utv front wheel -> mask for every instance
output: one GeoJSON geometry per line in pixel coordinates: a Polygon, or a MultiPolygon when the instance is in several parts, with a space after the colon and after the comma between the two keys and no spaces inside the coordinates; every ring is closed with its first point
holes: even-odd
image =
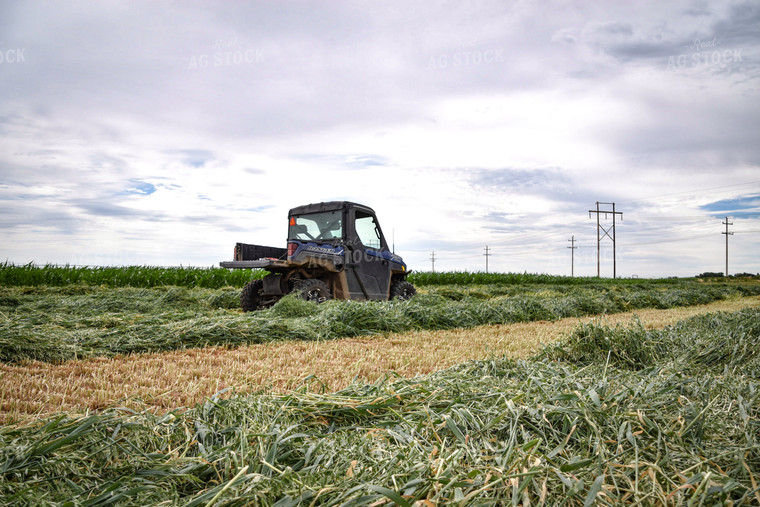
{"type": "Polygon", "coordinates": [[[318,279],[307,279],[300,282],[296,287],[296,291],[300,296],[302,298],[308,301],[312,301],[318,304],[333,298],[332,297],[330,289],[326,283],[318,279]]]}
{"type": "Polygon", "coordinates": [[[389,300],[408,300],[416,294],[416,289],[410,282],[403,280],[392,282],[390,289],[389,300]]]}

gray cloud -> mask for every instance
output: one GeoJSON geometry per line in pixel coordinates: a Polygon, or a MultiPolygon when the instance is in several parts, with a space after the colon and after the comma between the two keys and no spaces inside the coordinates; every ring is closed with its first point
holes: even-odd
{"type": "Polygon", "coordinates": [[[43,228],[50,228],[67,233],[73,233],[77,226],[77,216],[66,209],[49,209],[44,207],[34,206],[26,206],[20,205],[16,202],[9,202],[6,200],[0,200],[0,214],[3,218],[3,229],[11,230],[24,226],[43,228]]]}
{"type": "Polygon", "coordinates": [[[567,178],[563,174],[561,168],[540,168],[536,169],[522,168],[502,168],[493,170],[476,168],[465,170],[473,184],[482,188],[503,188],[507,190],[536,191],[541,192],[548,187],[553,187],[567,182],[567,178]]]}
{"type": "MultiPolygon", "coordinates": [[[[0,51],[23,49],[24,61],[0,65],[3,95],[0,99],[0,245],[17,244],[16,255],[33,242],[18,229],[37,227],[67,235],[66,249],[48,255],[79,256],[85,232],[102,228],[103,248],[158,255],[150,245],[169,241],[187,246],[204,265],[218,260],[201,257],[244,236],[274,243],[282,235],[280,215],[299,202],[335,198],[366,200],[393,213],[399,232],[425,266],[430,246],[481,256],[480,248],[448,235],[452,229],[511,251],[515,258],[533,242],[550,239],[558,246],[554,256],[522,256],[523,262],[544,266],[565,256],[565,239],[587,225],[587,211],[597,199],[624,202],[631,216],[650,210],[663,190],[714,187],[751,181],[760,161],[757,89],[760,9],[755,2],[652,2],[620,4],[551,2],[543,4],[483,0],[475,2],[342,2],[164,3],[159,10],[151,3],[13,3],[2,6],[0,51]],[[552,214],[537,213],[529,198],[554,210],[552,214]],[[529,216],[536,236],[519,233],[529,216]]],[[[702,205],[736,199],[741,192],[733,186],[711,199],[700,194],[671,200],[689,208],[678,216],[703,213],[702,205]]],[[[661,226],[654,220],[635,223],[642,236],[661,226]]],[[[664,274],[672,264],[664,263],[651,272],[664,274]]]]}
{"type": "MultiPolygon", "coordinates": [[[[529,168],[471,169],[465,171],[471,186],[479,191],[494,192],[505,195],[507,200],[512,196],[535,196],[552,201],[557,210],[565,210],[582,209],[600,198],[593,190],[593,182],[583,182],[573,175],[567,168],[553,167],[546,168],[529,168]]],[[[536,212],[535,208],[525,212],[536,212]]],[[[493,214],[497,219],[500,214],[493,214]]],[[[515,216],[512,212],[507,216],[515,216]]]]}
{"type": "Polygon", "coordinates": [[[105,200],[95,199],[78,199],[76,200],[69,200],[66,204],[71,207],[80,209],[92,216],[99,217],[137,218],[150,221],[159,221],[162,219],[153,213],[137,210],[105,200]]]}

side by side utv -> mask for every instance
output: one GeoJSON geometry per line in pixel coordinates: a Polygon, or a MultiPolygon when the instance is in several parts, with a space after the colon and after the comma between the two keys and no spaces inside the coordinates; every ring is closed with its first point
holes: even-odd
{"type": "Polygon", "coordinates": [[[333,201],[300,206],[289,210],[287,248],[236,243],[233,261],[220,262],[220,266],[226,268],[264,269],[270,273],[263,278],[250,281],[241,292],[241,304],[244,311],[252,311],[270,307],[286,294],[295,292],[305,299],[319,303],[329,299],[375,300],[408,299],[415,295],[415,287],[406,279],[409,272],[401,257],[390,251],[375,214],[370,207],[347,201],[333,201]]]}

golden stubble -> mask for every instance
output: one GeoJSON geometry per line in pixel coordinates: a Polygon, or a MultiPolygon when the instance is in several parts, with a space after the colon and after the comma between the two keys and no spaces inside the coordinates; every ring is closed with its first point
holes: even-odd
{"type": "Polygon", "coordinates": [[[259,391],[284,392],[308,382],[329,391],[341,389],[355,380],[373,381],[391,371],[407,378],[428,373],[470,360],[506,356],[514,358],[525,358],[536,352],[542,345],[561,338],[580,323],[602,318],[608,324],[629,323],[636,315],[647,328],[659,328],[701,313],[719,311],[734,311],[749,307],[760,307],[760,297],[750,297],[716,302],[706,305],[664,310],[649,309],[597,317],[575,318],[441,331],[422,331],[315,342],[294,341],[260,344],[232,349],[218,347],[71,361],[61,364],[32,361],[14,365],[0,365],[0,422],[21,422],[61,412],[80,413],[116,406],[165,411],[191,406],[226,388],[228,394],[259,391]]]}

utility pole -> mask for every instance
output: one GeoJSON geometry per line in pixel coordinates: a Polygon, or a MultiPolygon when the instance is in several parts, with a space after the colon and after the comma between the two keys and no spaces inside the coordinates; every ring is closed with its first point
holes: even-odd
{"type": "Polygon", "coordinates": [[[573,235],[572,237],[569,241],[571,242],[571,246],[567,247],[567,248],[571,249],[571,277],[574,277],[574,250],[578,248],[579,247],[575,246],[575,240],[573,235]]]}
{"type": "Polygon", "coordinates": [[[726,247],[725,266],[726,264],[725,271],[725,277],[729,277],[728,262],[729,243],[728,236],[735,234],[729,231],[728,227],[734,223],[728,223],[728,216],[725,217],[725,222],[721,223],[726,226],[726,231],[721,233],[726,236],[726,247]]]}
{"type": "Polygon", "coordinates": [[[616,278],[616,215],[621,215],[621,221],[623,213],[615,211],[615,203],[606,203],[596,201],[596,210],[589,210],[589,215],[595,212],[597,221],[597,277],[600,277],[600,244],[602,237],[601,232],[612,240],[613,246],[613,278],[616,278]],[[608,214],[612,214],[612,225],[610,229],[606,229],[600,225],[600,214],[604,213],[606,218],[608,214]],[[612,210],[600,210],[600,204],[612,205],[612,210]]]}
{"type": "Polygon", "coordinates": [[[493,254],[490,254],[489,252],[489,248],[487,245],[484,250],[485,250],[485,253],[483,255],[485,256],[486,260],[486,268],[485,272],[488,273],[488,257],[493,254]]]}
{"type": "Polygon", "coordinates": [[[432,272],[435,272],[435,260],[436,260],[435,256],[435,252],[433,251],[431,254],[430,259],[432,263],[432,272]]]}

